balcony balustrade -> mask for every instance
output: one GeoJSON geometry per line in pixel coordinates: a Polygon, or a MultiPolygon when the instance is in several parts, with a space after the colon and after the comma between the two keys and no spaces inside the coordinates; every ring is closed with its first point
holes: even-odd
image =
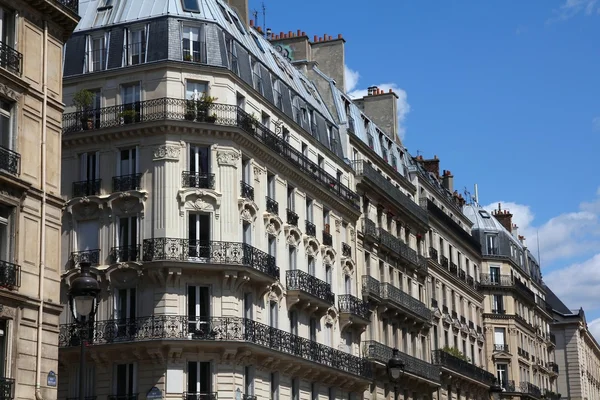
{"type": "Polygon", "coordinates": [[[448,258],[443,255],[441,255],[440,258],[440,265],[446,269],[448,270],[449,268],[449,262],[448,258]]]}
{"type": "Polygon", "coordinates": [[[371,276],[367,275],[362,275],[362,290],[363,296],[373,297],[378,300],[382,299],[381,298],[381,286],[379,281],[371,276]]]}
{"type": "Polygon", "coordinates": [[[506,344],[494,344],[494,351],[499,352],[504,352],[509,353],[509,346],[506,344]]]}
{"type": "Polygon", "coordinates": [[[458,315],[456,311],[454,310],[450,313],[452,314],[452,318],[454,319],[458,319],[458,315]]]}
{"type": "Polygon", "coordinates": [[[240,183],[241,197],[245,199],[252,200],[253,202],[254,198],[254,188],[250,185],[248,183],[241,181],[240,183]]]}
{"type": "Polygon", "coordinates": [[[79,197],[83,197],[95,195],[99,195],[101,188],[101,179],[97,179],[93,180],[89,180],[74,182],[73,185],[73,197],[75,198],[79,197]]]}
{"type": "MultiPolygon", "coordinates": [[[[20,287],[21,283],[21,268],[19,265],[5,261],[0,261],[0,287],[11,289],[11,290],[20,287]]],[[[0,377],[0,384],[2,382],[0,377]]],[[[0,387],[1,390],[1,384],[0,387]]]]}
{"type": "Polygon", "coordinates": [[[120,192],[134,190],[139,190],[141,187],[141,181],[142,173],[132,174],[117,176],[113,177],[113,192],[120,192]]]}
{"type": "Polygon", "coordinates": [[[502,315],[506,314],[506,311],[503,309],[492,309],[492,314],[495,314],[502,315]]]}
{"type": "Polygon", "coordinates": [[[437,300],[432,298],[431,301],[431,307],[433,308],[437,308],[438,306],[438,302],[437,300]]]}
{"type": "Polygon", "coordinates": [[[365,320],[370,320],[371,312],[368,304],[362,300],[352,295],[338,295],[338,305],[340,313],[346,313],[355,315],[365,320]]]}
{"type": "MultiPolygon", "coordinates": [[[[199,322],[186,316],[174,315],[157,315],[145,317],[128,319],[116,319],[94,322],[88,335],[88,347],[117,343],[176,340],[180,347],[182,340],[218,342],[244,342],[293,356],[368,379],[373,378],[371,364],[366,360],[293,334],[249,319],[237,317],[209,317],[199,322]]],[[[72,347],[80,345],[78,324],[66,324],[60,326],[59,347],[72,347]]]]}
{"type": "Polygon", "coordinates": [[[71,260],[75,267],[82,262],[88,262],[94,265],[98,265],[100,262],[100,249],[93,249],[91,250],[87,250],[72,252],[71,255],[71,260]]]}
{"type": "Polygon", "coordinates": [[[329,304],[333,305],[335,300],[335,295],[331,289],[331,285],[326,282],[319,279],[312,275],[300,270],[290,270],[286,272],[286,283],[288,291],[297,291],[304,292],[316,298],[323,300],[329,304]]]}
{"type": "Polygon", "coordinates": [[[381,297],[386,300],[413,314],[416,318],[425,322],[429,322],[432,316],[431,311],[425,304],[391,284],[387,283],[381,283],[381,297]]]}
{"type": "Polygon", "coordinates": [[[271,198],[267,196],[266,199],[266,211],[272,214],[277,215],[279,214],[279,207],[278,202],[271,198]]]}
{"type": "Polygon", "coordinates": [[[363,219],[363,233],[366,238],[372,241],[377,242],[382,246],[388,249],[396,257],[415,266],[418,270],[427,271],[427,267],[426,260],[420,256],[416,251],[412,249],[406,244],[381,227],[377,229],[375,222],[369,219],[363,219]]]}
{"type": "Polygon", "coordinates": [[[131,262],[135,262],[140,260],[141,251],[141,245],[128,245],[124,246],[112,247],[110,255],[111,263],[131,262]]]}
{"type": "Polygon", "coordinates": [[[429,249],[429,258],[435,261],[436,263],[439,262],[438,256],[438,252],[435,248],[431,247],[429,249]]]}
{"type": "Polygon", "coordinates": [[[107,400],[138,400],[139,396],[139,394],[138,393],[134,393],[132,394],[123,394],[109,395],[107,396],[107,400]]]}
{"type": "Polygon", "coordinates": [[[365,237],[370,239],[374,241],[379,241],[379,232],[374,221],[365,218],[363,221],[363,234],[365,237]]]}
{"type": "Polygon", "coordinates": [[[313,223],[307,220],[305,222],[305,234],[309,236],[316,237],[316,225],[313,223]]]}
{"type": "Polygon", "coordinates": [[[22,65],[23,57],[21,53],[10,46],[1,42],[0,43],[0,67],[1,67],[21,77],[22,71],[22,65]]]}
{"type": "Polygon", "coordinates": [[[537,386],[531,383],[527,382],[520,382],[518,390],[519,392],[528,394],[536,398],[540,398],[542,394],[541,389],[537,386]]]}
{"type": "Polygon", "coordinates": [[[215,189],[215,175],[213,174],[204,173],[189,171],[182,171],[182,188],[188,188],[211,189],[215,189]]]}
{"type": "Polygon", "coordinates": [[[549,362],[549,364],[548,364],[551,371],[557,374],[559,373],[559,365],[554,362],[549,362]]]}
{"type": "Polygon", "coordinates": [[[466,361],[452,355],[440,349],[432,351],[432,363],[442,368],[446,368],[450,370],[475,380],[485,385],[490,386],[495,382],[495,375],[466,361]]]}
{"type": "MultiPolygon", "coordinates": [[[[189,391],[183,393],[183,400],[217,400],[218,396],[218,392],[189,392],[189,391]]],[[[245,400],[244,395],[241,400],[245,400]]]]}
{"type": "MultiPolygon", "coordinates": [[[[86,396],[85,395],[84,400],[97,400],[97,396],[93,395],[91,396],[86,396]]],[[[66,400],[80,400],[79,397],[67,397],[66,400]]],[[[0,394],[0,399],[2,399],[1,395],[0,394]]],[[[8,397],[7,399],[9,399],[8,397]]]]}
{"type": "Polygon", "coordinates": [[[350,245],[346,243],[342,242],[342,256],[345,257],[351,257],[352,253],[352,249],[350,245]]]}
{"type": "Polygon", "coordinates": [[[442,308],[442,312],[445,314],[449,314],[449,310],[447,305],[443,305],[442,308]]]}
{"type": "Polygon", "coordinates": [[[0,146],[0,169],[6,171],[11,174],[16,175],[19,173],[20,161],[21,157],[19,153],[15,152],[4,147],[0,146]]]}
{"type": "Polygon", "coordinates": [[[155,238],[153,239],[145,239],[143,243],[143,261],[149,262],[154,261],[199,261],[210,264],[224,264],[245,266],[263,273],[274,279],[279,279],[280,273],[274,257],[246,243],[218,241],[203,241],[175,238],[155,238]]]}
{"type": "MultiPolygon", "coordinates": [[[[264,145],[272,152],[289,162],[299,171],[305,174],[328,192],[339,198],[355,210],[360,210],[360,199],[359,195],[340,182],[337,178],[289,144],[285,139],[254,119],[242,109],[234,105],[214,103],[208,107],[207,114],[215,117],[214,121],[205,119],[189,121],[188,100],[173,98],[159,98],[135,103],[136,118],[126,121],[121,115],[130,105],[124,104],[96,109],[94,114],[97,120],[91,129],[102,129],[123,126],[127,124],[145,123],[161,121],[183,121],[190,123],[215,124],[240,128],[243,132],[264,145]]],[[[81,112],[63,113],[63,135],[73,134],[84,130],[81,112]]],[[[86,124],[85,128],[90,129],[86,124]]]]}
{"type": "Polygon", "coordinates": [[[334,245],[333,244],[332,235],[329,233],[325,231],[323,231],[323,238],[322,236],[323,241],[323,245],[330,246],[334,245]]]}
{"type": "Polygon", "coordinates": [[[293,211],[289,209],[287,209],[287,223],[290,225],[296,226],[297,228],[298,224],[299,216],[293,211]]]}
{"type": "MultiPolygon", "coordinates": [[[[413,375],[435,383],[440,383],[440,374],[439,367],[430,363],[408,355],[400,351],[399,355],[405,367],[405,373],[413,375]]],[[[389,359],[391,359],[393,353],[393,349],[378,342],[370,340],[364,342],[363,347],[363,355],[364,357],[386,365],[389,359]]]]}
{"type": "Polygon", "coordinates": [[[502,275],[496,274],[482,273],[480,276],[480,281],[479,285],[486,287],[503,287],[515,289],[519,293],[531,302],[535,302],[535,294],[523,283],[519,280],[509,275],[502,275]]]}

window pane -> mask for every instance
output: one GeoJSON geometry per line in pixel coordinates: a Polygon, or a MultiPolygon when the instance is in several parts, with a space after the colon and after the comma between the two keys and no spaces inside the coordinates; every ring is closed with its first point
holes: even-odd
{"type": "Polygon", "coordinates": [[[198,0],[182,0],[182,3],[184,11],[193,12],[197,12],[201,11],[199,9],[198,0]]]}

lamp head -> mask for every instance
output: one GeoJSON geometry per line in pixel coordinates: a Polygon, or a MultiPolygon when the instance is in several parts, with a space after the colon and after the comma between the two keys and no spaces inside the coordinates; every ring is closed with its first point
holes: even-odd
{"type": "Polygon", "coordinates": [[[68,295],[72,313],[74,318],[78,321],[86,319],[92,314],[100,289],[97,279],[90,274],[91,263],[87,262],[83,262],[79,264],[80,268],[80,273],[72,282],[68,295]]]}
{"type": "Polygon", "coordinates": [[[403,374],[405,369],[405,365],[400,356],[399,350],[395,347],[393,350],[392,358],[388,361],[387,366],[388,373],[389,377],[392,381],[398,381],[403,374]]]}

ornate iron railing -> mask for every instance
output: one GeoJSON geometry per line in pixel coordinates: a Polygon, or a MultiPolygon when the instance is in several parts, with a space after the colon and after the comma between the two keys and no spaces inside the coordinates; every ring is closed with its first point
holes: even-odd
{"type": "Polygon", "coordinates": [[[440,258],[440,265],[446,269],[449,269],[449,262],[448,258],[443,255],[441,255],[440,258]]]}
{"type": "MultiPolygon", "coordinates": [[[[205,392],[201,393],[197,392],[184,392],[182,398],[184,400],[217,400],[218,396],[218,392],[205,392]]],[[[242,400],[244,400],[243,397],[242,400]]]]}
{"type": "Polygon", "coordinates": [[[215,187],[215,175],[213,174],[202,173],[189,171],[182,171],[182,188],[191,188],[214,189],[215,187]]]}
{"type": "Polygon", "coordinates": [[[366,237],[370,238],[375,241],[379,241],[379,232],[375,223],[375,222],[369,219],[365,218],[363,221],[363,235],[366,237]]]}
{"type": "Polygon", "coordinates": [[[334,304],[335,299],[335,295],[331,290],[331,285],[326,282],[319,279],[312,275],[300,270],[290,270],[286,272],[286,280],[287,290],[297,290],[305,292],[315,297],[323,300],[332,305],[334,304]]]}
{"type": "MultiPolygon", "coordinates": [[[[181,339],[205,341],[236,341],[245,342],[301,358],[355,375],[367,378],[372,378],[371,363],[364,359],[252,320],[238,317],[210,317],[199,322],[186,316],[172,315],[156,315],[142,318],[109,320],[95,322],[88,336],[90,346],[103,344],[172,339],[181,339]]],[[[80,327],[76,324],[66,324],[60,326],[59,347],[71,347],[79,345],[80,327]]]]}
{"type": "Polygon", "coordinates": [[[140,261],[140,251],[141,247],[138,243],[137,245],[133,245],[113,247],[111,249],[110,255],[111,263],[130,262],[140,261]]]}
{"type": "Polygon", "coordinates": [[[438,308],[438,303],[437,299],[431,298],[431,307],[434,308],[438,308]]]}
{"type": "MultiPolygon", "coordinates": [[[[227,126],[234,126],[239,128],[267,147],[274,153],[285,159],[296,167],[300,171],[332,193],[340,198],[356,210],[360,209],[360,198],[357,193],[341,183],[337,178],[289,144],[286,140],[257,121],[249,114],[235,105],[212,103],[205,112],[211,119],[211,123],[227,126]]],[[[135,103],[135,118],[125,120],[123,112],[132,110],[132,104],[127,104],[101,108],[94,111],[97,122],[90,129],[98,129],[122,126],[128,123],[140,123],[169,120],[189,120],[188,99],[160,98],[135,103]]],[[[63,135],[81,131],[87,127],[87,117],[83,119],[81,112],[63,114],[63,135]]],[[[199,121],[192,117],[195,122],[205,123],[208,118],[199,121]]]]}
{"type": "Polygon", "coordinates": [[[535,302],[535,296],[534,292],[518,279],[514,278],[513,276],[507,275],[503,275],[486,273],[482,273],[480,276],[480,286],[487,286],[508,287],[513,288],[522,295],[530,301],[535,302]]]}
{"type": "Polygon", "coordinates": [[[288,209],[286,211],[287,220],[286,220],[288,224],[292,225],[297,227],[299,218],[298,214],[293,211],[294,210],[288,209]]]}
{"type": "Polygon", "coordinates": [[[133,190],[139,190],[141,187],[141,180],[142,174],[138,173],[136,174],[131,174],[113,177],[113,192],[117,192],[133,190]]]}
{"type": "Polygon", "coordinates": [[[559,366],[555,362],[551,362],[548,364],[551,371],[557,374],[559,373],[559,366]]]}
{"type": "Polygon", "coordinates": [[[278,215],[279,211],[279,207],[278,202],[271,198],[267,196],[266,197],[266,211],[272,214],[278,215]]]}
{"type": "Polygon", "coordinates": [[[78,251],[71,253],[71,259],[72,263],[76,266],[82,262],[88,262],[94,265],[98,265],[100,262],[100,249],[94,249],[90,250],[78,251]]]}
{"type": "Polygon", "coordinates": [[[4,147],[0,146],[0,169],[4,170],[12,174],[16,175],[19,173],[20,159],[20,154],[4,147]]]}
{"type": "Polygon", "coordinates": [[[107,400],[138,400],[139,395],[138,393],[135,393],[131,394],[123,394],[109,395],[107,396],[107,400]]]}
{"type": "MultiPolygon", "coordinates": [[[[405,366],[405,372],[438,383],[440,382],[440,372],[439,367],[430,363],[404,353],[400,350],[399,354],[405,366]]],[[[386,364],[391,358],[393,353],[393,349],[378,342],[370,340],[363,343],[363,355],[365,358],[372,359],[381,363],[386,364]]]]}
{"type": "Polygon", "coordinates": [[[366,320],[370,320],[371,312],[367,303],[360,299],[352,295],[338,295],[338,305],[340,313],[348,313],[356,315],[366,320]]]}
{"type": "Polygon", "coordinates": [[[376,296],[379,300],[381,297],[381,287],[380,282],[376,279],[369,275],[362,275],[362,291],[363,295],[376,296]]]}
{"type": "Polygon", "coordinates": [[[390,301],[414,314],[420,319],[426,321],[430,321],[432,316],[431,311],[425,304],[398,288],[389,283],[381,283],[381,297],[390,301]]]}
{"type": "Polygon", "coordinates": [[[493,384],[495,380],[495,375],[468,362],[450,354],[440,349],[432,351],[432,363],[449,369],[463,375],[489,386],[493,384]]]}
{"type": "Polygon", "coordinates": [[[334,245],[333,244],[332,235],[329,233],[325,231],[323,231],[323,245],[330,246],[334,245]]]}
{"type": "Polygon", "coordinates": [[[79,0],[55,0],[60,4],[69,9],[76,14],[78,14],[78,10],[79,0]]]}
{"type": "MultiPolygon", "coordinates": [[[[85,395],[84,400],[97,400],[97,396],[93,395],[94,396],[86,396],[85,395]]],[[[80,400],[79,397],[67,397],[66,400],[80,400]]],[[[1,397],[0,397],[1,400],[3,398],[1,397]]]]}
{"type": "Polygon", "coordinates": [[[21,268],[19,265],[15,264],[5,261],[0,261],[0,286],[7,288],[12,289],[20,287],[21,283],[21,268]]]}
{"type": "Polygon", "coordinates": [[[6,378],[2,377],[1,379],[0,377],[0,399],[3,400],[12,400],[14,395],[14,392],[15,380],[11,378],[6,378]]]}
{"type": "Polygon", "coordinates": [[[23,57],[21,53],[13,48],[2,42],[0,42],[0,67],[4,68],[17,75],[21,76],[22,72],[22,61],[23,57]]]}
{"type": "Polygon", "coordinates": [[[73,183],[73,196],[74,198],[78,197],[82,197],[94,195],[99,195],[101,188],[101,179],[97,179],[93,180],[88,180],[76,182],[73,183]]]}
{"type": "Polygon", "coordinates": [[[347,257],[351,257],[352,253],[352,249],[350,245],[346,243],[342,242],[342,256],[347,257]]]}
{"type": "Polygon", "coordinates": [[[143,243],[143,261],[195,261],[216,264],[243,265],[262,272],[278,280],[280,274],[274,257],[246,243],[219,241],[203,241],[175,238],[155,238],[153,239],[145,239],[143,243]]]}
{"type": "Polygon", "coordinates": [[[242,396],[242,400],[258,400],[258,397],[255,395],[243,394],[242,396]]]}
{"type": "Polygon", "coordinates": [[[519,392],[524,393],[526,393],[532,395],[533,397],[540,398],[542,393],[541,394],[541,389],[537,386],[531,383],[527,382],[520,382],[519,388],[519,392]]]}
{"type": "Polygon", "coordinates": [[[246,199],[253,200],[254,200],[254,189],[252,186],[245,182],[241,181],[240,183],[241,197],[246,199]]]}
{"type": "Polygon", "coordinates": [[[435,261],[436,263],[439,262],[438,256],[438,252],[435,248],[431,247],[429,249],[429,258],[435,261]]]}
{"type": "Polygon", "coordinates": [[[316,225],[313,223],[307,220],[305,222],[305,233],[306,235],[315,237],[316,235],[316,225]]]}

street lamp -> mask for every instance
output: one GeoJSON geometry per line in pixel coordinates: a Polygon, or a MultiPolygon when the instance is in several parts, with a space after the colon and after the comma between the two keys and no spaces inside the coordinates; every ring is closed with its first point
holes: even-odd
{"type": "Polygon", "coordinates": [[[405,365],[400,356],[400,351],[396,348],[393,349],[392,358],[388,359],[387,367],[387,371],[389,378],[394,384],[394,392],[395,400],[398,398],[398,383],[404,373],[405,369],[405,365]]]}
{"type": "Polygon", "coordinates": [[[81,347],[80,354],[79,387],[79,400],[84,400],[84,391],[85,345],[86,325],[95,312],[98,296],[100,289],[98,281],[90,273],[91,262],[82,262],[79,264],[80,270],[79,275],[72,281],[68,296],[70,308],[75,321],[79,326],[80,343],[81,347]]]}
{"type": "Polygon", "coordinates": [[[492,385],[489,390],[490,394],[492,400],[500,400],[502,391],[503,391],[502,388],[498,383],[497,377],[496,379],[495,377],[492,385]]]}

